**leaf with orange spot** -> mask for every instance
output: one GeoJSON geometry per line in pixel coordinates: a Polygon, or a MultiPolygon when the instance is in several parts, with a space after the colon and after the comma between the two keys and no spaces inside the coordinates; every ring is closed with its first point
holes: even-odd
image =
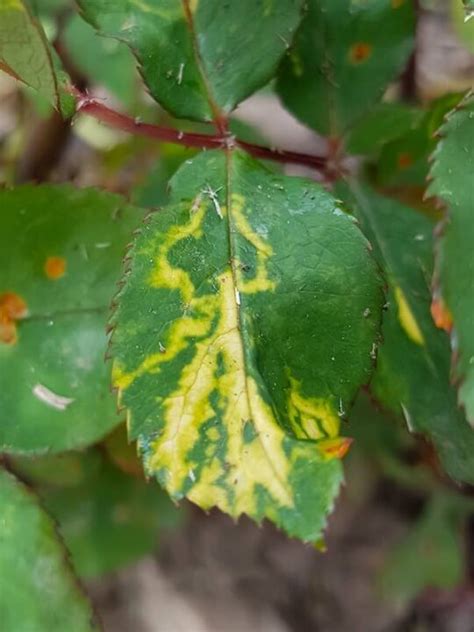
{"type": "Polygon", "coordinates": [[[27,315],[27,308],[26,304],[22,298],[13,292],[6,292],[0,295],[0,343],[9,344],[15,344],[17,340],[17,335],[16,320],[23,318],[27,315]]]}
{"type": "MultiPolygon", "coordinates": [[[[458,388],[459,402],[465,409],[470,423],[474,426],[474,261],[472,250],[474,239],[474,94],[470,93],[449,116],[439,131],[439,142],[433,155],[433,162],[430,174],[432,181],[427,193],[436,197],[447,205],[445,217],[438,232],[436,277],[435,284],[444,301],[443,312],[451,315],[451,322],[453,357],[453,376],[458,388]]],[[[449,323],[449,317],[442,320],[449,323]]]]}
{"type": "Polygon", "coordinates": [[[432,102],[423,109],[418,109],[418,114],[410,128],[404,130],[384,144],[379,151],[374,164],[377,183],[383,186],[398,186],[402,187],[417,186],[425,188],[426,179],[429,169],[429,157],[436,145],[435,133],[444,117],[461,99],[461,95],[455,94],[448,94],[432,102]]]}
{"type": "Polygon", "coordinates": [[[5,254],[0,267],[0,374],[3,378],[0,393],[0,451],[9,453],[56,452],[86,445],[100,439],[121,421],[110,391],[109,368],[104,362],[106,343],[105,325],[108,307],[115,290],[125,246],[131,232],[143,216],[142,211],[130,207],[118,196],[91,190],[80,190],[65,186],[26,186],[0,192],[0,207],[2,211],[2,229],[0,233],[0,252],[5,254]]]}
{"type": "Polygon", "coordinates": [[[52,280],[55,280],[63,277],[66,271],[67,264],[65,258],[55,256],[51,256],[46,259],[44,266],[44,271],[47,277],[52,280]]]}
{"type": "Polygon", "coordinates": [[[359,220],[363,231],[373,245],[374,253],[386,275],[388,284],[387,308],[382,327],[382,343],[378,352],[376,369],[370,385],[372,395],[388,410],[404,420],[410,432],[425,434],[433,443],[448,474],[455,479],[474,484],[474,434],[456,400],[456,392],[450,381],[450,355],[449,340],[445,333],[436,327],[431,314],[431,277],[433,269],[433,237],[434,221],[396,200],[381,196],[367,186],[352,183],[350,190],[341,186],[337,193],[350,204],[359,220]]]}
{"type": "Polygon", "coordinates": [[[453,326],[453,321],[452,314],[446,306],[443,300],[439,296],[433,298],[431,305],[431,314],[434,322],[437,327],[444,330],[448,333],[451,333],[453,326]]]}
{"type": "Polygon", "coordinates": [[[414,43],[414,19],[412,2],[396,3],[391,0],[366,0],[362,3],[351,0],[309,0],[307,13],[296,36],[295,41],[281,67],[277,85],[277,90],[287,108],[303,122],[318,132],[331,137],[340,137],[378,102],[387,86],[399,73],[408,59],[414,43]]]}

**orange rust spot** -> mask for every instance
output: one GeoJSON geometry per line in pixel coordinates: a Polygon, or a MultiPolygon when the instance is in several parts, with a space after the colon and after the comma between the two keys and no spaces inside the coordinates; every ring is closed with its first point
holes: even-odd
{"type": "Polygon", "coordinates": [[[401,7],[405,2],[405,0],[392,0],[391,3],[391,5],[393,9],[397,9],[401,7]]]}
{"type": "Polygon", "coordinates": [[[437,327],[444,330],[449,333],[452,331],[453,325],[453,320],[452,315],[450,311],[447,307],[442,299],[438,297],[434,297],[431,304],[431,314],[434,322],[437,327]]]}
{"type": "Polygon", "coordinates": [[[16,343],[18,338],[17,333],[16,321],[26,316],[27,312],[27,306],[24,300],[18,295],[12,292],[6,292],[0,295],[0,342],[11,345],[16,343]]]}
{"type": "Polygon", "coordinates": [[[24,300],[18,295],[12,292],[6,292],[0,295],[0,316],[5,315],[10,319],[19,319],[25,317],[27,313],[27,306],[24,300]]]}
{"type": "Polygon", "coordinates": [[[372,53],[372,46],[365,42],[358,42],[353,45],[350,49],[349,53],[349,57],[352,63],[360,63],[368,59],[372,53]]]}
{"type": "Polygon", "coordinates": [[[353,441],[353,438],[343,437],[338,437],[321,440],[316,444],[319,451],[326,459],[343,458],[348,451],[353,441]]]}
{"type": "Polygon", "coordinates": [[[413,159],[411,155],[407,152],[403,152],[398,155],[397,160],[398,167],[401,169],[405,169],[412,165],[413,163],[413,159]]]}
{"type": "Polygon", "coordinates": [[[53,256],[47,258],[44,265],[44,271],[47,277],[52,280],[56,280],[64,276],[66,269],[66,260],[61,257],[53,256]]]}

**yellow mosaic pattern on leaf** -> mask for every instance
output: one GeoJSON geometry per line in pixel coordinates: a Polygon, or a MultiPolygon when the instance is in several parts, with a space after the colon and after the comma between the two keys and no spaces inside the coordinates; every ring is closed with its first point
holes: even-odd
{"type": "MultiPolygon", "coordinates": [[[[243,212],[245,205],[245,200],[243,196],[234,193],[231,198],[232,208],[232,220],[242,237],[246,239],[255,249],[257,253],[257,263],[256,274],[254,278],[250,280],[244,279],[241,274],[238,274],[238,288],[240,292],[249,294],[264,291],[270,291],[275,289],[276,285],[275,281],[271,280],[268,275],[267,262],[268,258],[272,256],[273,252],[271,245],[255,232],[248,222],[243,212]]],[[[236,271],[239,271],[241,265],[236,265],[236,271]]]]}
{"type": "MultiPolygon", "coordinates": [[[[115,362],[112,379],[120,394],[144,373],[158,373],[163,363],[171,361],[191,343],[195,351],[192,361],[182,368],[177,389],[161,402],[164,417],[163,432],[150,446],[145,456],[145,469],[150,473],[159,471],[166,472],[165,486],[171,495],[180,496],[187,483],[191,490],[185,495],[204,509],[214,505],[234,516],[257,511],[256,486],[263,487],[279,507],[294,507],[293,491],[289,483],[292,463],[283,446],[285,432],[278,424],[270,404],[264,399],[254,378],[249,374],[240,328],[240,304],[237,300],[234,275],[240,266],[234,262],[234,271],[230,265],[216,278],[217,292],[198,296],[190,276],[185,270],[171,264],[168,257],[171,249],[181,240],[190,236],[201,237],[206,213],[216,213],[209,199],[190,212],[188,223],[170,228],[154,255],[155,263],[148,281],[151,287],[180,291],[185,308],[182,316],[171,324],[165,343],[165,351],[147,356],[136,369],[127,372],[115,362]],[[190,462],[190,452],[203,436],[203,427],[213,419],[216,425],[207,429],[206,436],[209,445],[196,463],[190,462]],[[225,466],[215,454],[215,448],[222,439],[221,430],[225,428],[225,466]],[[253,423],[254,437],[245,441],[244,428],[247,423],[253,423]],[[217,393],[219,400],[219,413],[213,407],[210,396],[217,393]]],[[[267,261],[273,255],[270,245],[251,228],[244,214],[244,198],[234,194],[231,207],[233,225],[241,236],[255,247],[257,259],[255,277],[249,280],[237,275],[238,290],[241,294],[273,290],[277,284],[268,277],[267,261]]],[[[327,435],[311,431],[310,437],[336,437],[340,421],[325,402],[305,398],[293,386],[289,396],[289,410],[306,420],[309,428],[310,416],[322,418],[327,435]]],[[[221,206],[222,221],[227,221],[227,208],[221,206]]]]}
{"type": "Polygon", "coordinates": [[[400,324],[407,335],[412,341],[421,346],[425,346],[425,340],[413,313],[409,305],[403,292],[398,285],[394,289],[396,302],[398,307],[398,313],[400,324]]]}
{"type": "Polygon", "coordinates": [[[329,437],[335,437],[339,434],[340,424],[340,419],[338,415],[330,401],[324,399],[310,398],[306,398],[302,396],[300,383],[290,375],[289,377],[291,388],[288,395],[288,415],[294,431],[296,435],[301,437],[301,429],[304,433],[303,438],[322,439],[329,437]]]}

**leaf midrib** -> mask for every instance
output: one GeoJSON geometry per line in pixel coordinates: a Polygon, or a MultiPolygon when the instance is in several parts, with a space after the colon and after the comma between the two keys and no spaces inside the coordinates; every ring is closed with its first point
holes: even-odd
{"type": "Polygon", "coordinates": [[[197,38],[192,11],[188,0],[181,0],[186,23],[190,33],[195,61],[205,90],[205,95],[212,113],[213,119],[217,127],[219,128],[219,121],[221,121],[223,117],[219,106],[212,91],[211,85],[204,66],[204,62],[202,57],[197,38]]]}
{"type": "MultiPolygon", "coordinates": [[[[243,367],[244,372],[245,394],[248,409],[251,414],[251,422],[254,426],[260,443],[276,479],[280,484],[285,496],[287,496],[292,506],[293,504],[292,494],[286,482],[276,467],[269,453],[265,442],[262,438],[255,421],[256,417],[253,411],[251,397],[248,388],[248,354],[242,332],[244,327],[242,312],[243,301],[245,301],[245,296],[242,292],[240,295],[240,306],[234,297],[234,303],[237,315],[238,328],[239,338],[244,366],[243,367]]],[[[227,234],[230,258],[230,265],[234,290],[233,294],[235,298],[238,291],[239,293],[238,279],[236,263],[236,254],[235,237],[237,231],[233,230],[232,211],[232,198],[231,194],[232,186],[231,176],[232,166],[232,149],[227,147],[226,154],[226,178],[227,234]]]]}

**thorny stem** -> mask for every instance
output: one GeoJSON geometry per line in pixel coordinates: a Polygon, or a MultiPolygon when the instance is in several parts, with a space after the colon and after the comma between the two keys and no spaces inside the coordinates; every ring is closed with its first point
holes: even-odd
{"type": "Polygon", "coordinates": [[[146,123],[115,111],[109,108],[99,101],[81,92],[75,88],[70,88],[77,100],[77,111],[89,115],[111,127],[133,134],[190,147],[204,149],[227,148],[233,146],[239,147],[255,157],[282,163],[291,163],[311,167],[325,174],[330,175],[330,169],[328,157],[272,148],[246,142],[231,135],[216,135],[185,132],[174,129],[146,123]]]}

